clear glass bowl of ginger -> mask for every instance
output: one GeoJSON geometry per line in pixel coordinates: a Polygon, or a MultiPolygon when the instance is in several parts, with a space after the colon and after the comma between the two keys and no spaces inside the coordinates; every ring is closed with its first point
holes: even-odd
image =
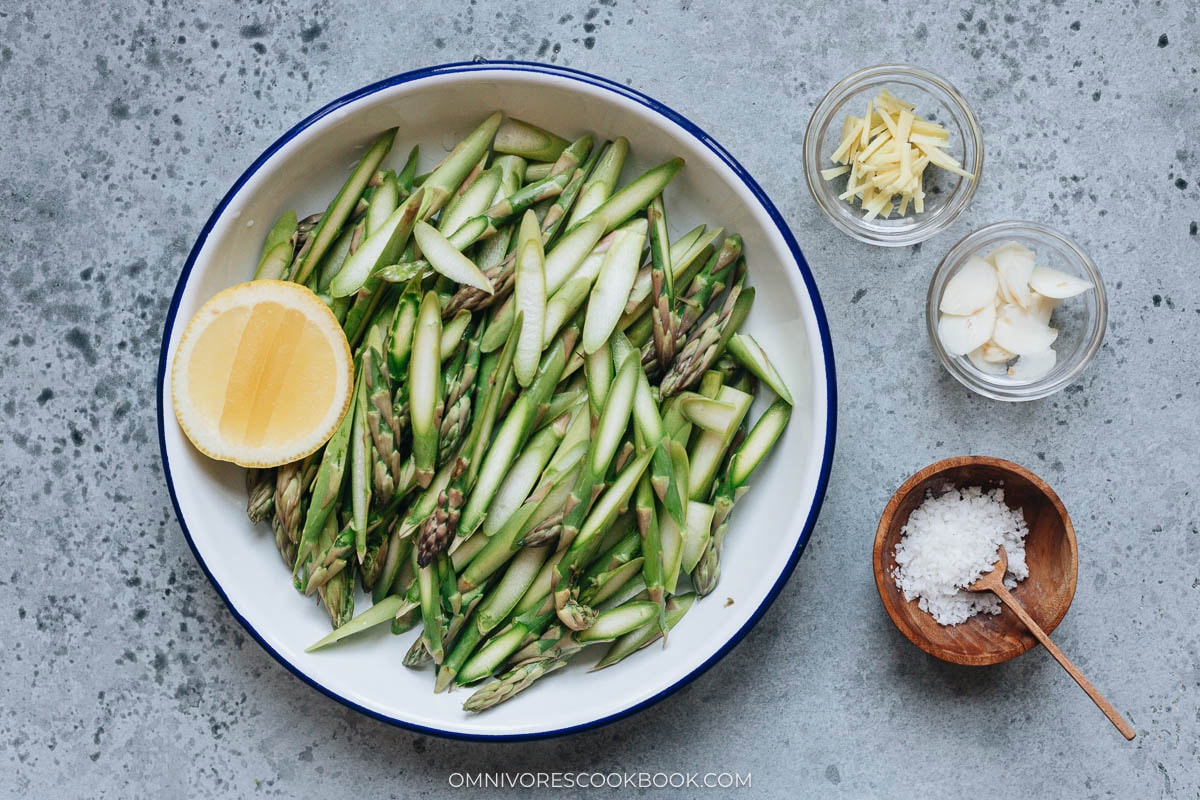
{"type": "Polygon", "coordinates": [[[822,99],[811,117],[804,139],[805,178],[819,208],[840,229],[857,240],[880,246],[907,246],[922,242],[948,227],[969,205],[981,180],[984,158],[982,127],[962,94],[947,80],[912,65],[879,65],[860,70],[839,81],[822,99]]]}

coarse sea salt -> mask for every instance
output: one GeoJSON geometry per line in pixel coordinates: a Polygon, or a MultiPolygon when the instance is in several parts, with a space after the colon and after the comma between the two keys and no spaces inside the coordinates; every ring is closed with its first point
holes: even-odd
{"type": "Polygon", "coordinates": [[[917,599],[920,608],[931,614],[942,625],[958,624],[978,613],[999,614],[1000,602],[992,593],[968,593],[965,588],[994,567],[1001,545],[1009,558],[1004,584],[1011,589],[1028,576],[1024,540],[1028,532],[1022,511],[1005,505],[1003,488],[986,490],[979,486],[963,488],[947,486],[939,493],[927,492],[925,500],[912,513],[901,531],[902,536],[895,550],[896,566],[892,575],[907,600],[917,599]]]}

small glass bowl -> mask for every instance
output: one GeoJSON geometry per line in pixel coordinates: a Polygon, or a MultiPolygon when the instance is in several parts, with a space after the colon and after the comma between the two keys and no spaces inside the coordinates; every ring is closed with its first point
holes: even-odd
{"type": "Polygon", "coordinates": [[[957,380],[980,395],[1003,401],[1025,401],[1043,398],[1061,390],[1079,377],[1100,349],[1106,328],[1107,302],[1103,281],[1093,261],[1069,238],[1041,224],[1025,221],[1006,221],[993,224],[969,234],[952,247],[936,269],[928,291],[926,309],[927,330],[936,353],[948,372],[957,380]],[[1090,281],[1094,288],[1062,301],[1051,317],[1051,324],[1060,332],[1053,346],[1058,361],[1049,373],[1035,380],[1017,380],[1006,374],[992,375],[979,370],[966,356],[951,355],[943,347],[937,333],[939,306],[946,283],[966,262],[971,255],[983,255],[1008,241],[1015,241],[1034,251],[1039,265],[1052,268],[1090,281]]]}
{"type": "Polygon", "coordinates": [[[946,80],[911,65],[878,65],[853,73],[834,86],[817,106],[807,127],[804,143],[804,160],[807,183],[819,207],[838,228],[860,241],[881,246],[907,246],[922,242],[949,226],[970,203],[981,180],[984,156],[982,131],[976,117],[960,93],[946,80]],[[830,157],[839,146],[845,115],[863,116],[869,102],[884,88],[900,99],[914,104],[918,117],[943,125],[950,133],[947,153],[955,157],[974,178],[966,179],[931,164],[924,174],[925,210],[918,214],[910,208],[906,216],[865,220],[862,208],[838,197],[846,189],[847,175],[825,180],[819,171],[837,166],[830,157]]]}

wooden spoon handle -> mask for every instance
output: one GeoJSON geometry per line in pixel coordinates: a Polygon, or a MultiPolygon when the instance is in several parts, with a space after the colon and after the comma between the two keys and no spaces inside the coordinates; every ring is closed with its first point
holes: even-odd
{"type": "Polygon", "coordinates": [[[1129,724],[1062,652],[1006,588],[1001,585],[992,587],[994,592],[1004,604],[1018,616],[1022,622],[1086,693],[1127,740],[1135,739],[1136,733],[1129,724]]]}

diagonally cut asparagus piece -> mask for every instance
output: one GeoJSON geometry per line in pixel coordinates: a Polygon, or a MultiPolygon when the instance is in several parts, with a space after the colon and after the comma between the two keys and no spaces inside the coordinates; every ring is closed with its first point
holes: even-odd
{"type": "Polygon", "coordinates": [[[336,643],[346,638],[391,620],[399,613],[404,613],[407,602],[403,596],[391,595],[378,601],[345,624],[306,648],[304,652],[313,652],[336,643]]]}
{"type": "Polygon", "coordinates": [[[636,277],[642,251],[646,238],[647,225],[645,219],[636,219],[616,231],[618,237],[608,252],[594,284],[588,301],[582,341],[585,354],[594,352],[606,342],[617,325],[636,277]]]}
{"type": "Polygon", "coordinates": [[[414,227],[412,235],[432,267],[439,273],[452,280],[490,294],[494,292],[492,284],[473,262],[432,226],[419,220],[414,227]]]}
{"type": "Polygon", "coordinates": [[[367,538],[367,517],[371,499],[372,448],[370,431],[367,421],[367,395],[366,372],[360,359],[356,387],[349,413],[353,416],[349,454],[351,513],[351,527],[355,532],[356,552],[360,563],[366,554],[367,538]]]}
{"type": "Polygon", "coordinates": [[[728,526],[728,518],[734,504],[745,492],[748,479],[774,447],[791,417],[792,406],[780,397],[762,415],[730,459],[725,477],[714,493],[713,502],[714,511],[712,536],[692,572],[693,583],[699,595],[707,595],[714,589],[720,575],[720,560],[721,550],[728,526]]]}
{"type": "Polygon", "coordinates": [[[425,194],[419,218],[425,220],[441,209],[453,193],[488,150],[503,118],[501,112],[495,112],[459,143],[435,170],[421,184],[425,194]]]}
{"type": "Polygon", "coordinates": [[[512,561],[504,575],[475,610],[438,673],[435,693],[448,687],[480,641],[506,618],[531,585],[542,565],[551,554],[552,549],[549,545],[537,548],[522,548],[512,561]]]}
{"type": "MultiPolygon", "coordinates": [[[[617,663],[664,636],[663,632],[654,624],[648,624],[615,640],[602,658],[594,667],[593,671],[605,668],[617,663]]],[[[673,596],[667,601],[666,612],[666,620],[668,629],[674,628],[692,606],[696,598],[695,592],[673,596]]]]}
{"type": "Polygon", "coordinates": [[[750,334],[738,333],[731,337],[726,348],[744,367],[770,387],[775,394],[790,405],[795,403],[788,388],[760,345],[750,334]]]}
{"type": "Polygon", "coordinates": [[[568,229],[572,228],[603,204],[611,195],[618,181],[629,150],[629,141],[624,137],[619,137],[604,148],[594,169],[581,190],[567,225],[568,229]]]}
{"type": "Polygon", "coordinates": [[[516,155],[531,161],[554,161],[569,144],[568,140],[532,124],[519,119],[509,117],[504,119],[496,132],[493,148],[497,153],[516,155]]]}
{"type": "Polygon", "coordinates": [[[388,217],[396,210],[400,202],[400,193],[398,181],[394,173],[389,170],[385,170],[379,186],[374,189],[364,218],[364,232],[367,237],[377,231],[388,217]]]}
{"type": "Polygon", "coordinates": [[[644,209],[652,200],[662,192],[684,165],[683,158],[674,158],[648,171],[615,193],[584,219],[596,218],[604,221],[606,232],[614,230],[640,210],[644,209]]]}
{"type": "Polygon", "coordinates": [[[333,200],[310,237],[311,244],[303,255],[298,255],[293,266],[291,279],[298,283],[306,283],[314,268],[318,264],[328,248],[337,237],[373,176],[391,148],[397,129],[392,128],[379,136],[371,145],[345,184],[333,200]]]}
{"type": "Polygon", "coordinates": [[[342,490],[347,455],[353,419],[353,415],[347,412],[324,449],[313,487],[298,546],[293,574],[299,588],[303,589],[305,581],[300,579],[301,573],[316,549],[320,534],[333,511],[342,490]]]}
{"type": "Polygon", "coordinates": [[[379,283],[378,279],[371,280],[371,273],[379,266],[394,262],[403,250],[413,230],[414,223],[418,224],[417,215],[424,189],[420,189],[397,208],[362,243],[346,260],[340,271],[334,276],[329,286],[330,293],[334,298],[352,295],[365,287],[370,291],[379,283]]]}
{"type": "Polygon", "coordinates": [[[556,584],[554,590],[554,601],[558,616],[562,623],[576,631],[590,626],[594,612],[573,598],[578,589],[572,584],[579,569],[589,561],[598,546],[600,532],[607,529],[621,512],[627,507],[637,485],[650,463],[651,453],[646,452],[633,460],[617,477],[609,488],[600,496],[561,560],[556,565],[556,584]]]}
{"type": "Polygon", "coordinates": [[[679,320],[672,313],[675,302],[673,271],[670,259],[670,248],[667,233],[664,203],[661,195],[653,200],[647,210],[651,261],[652,294],[654,299],[651,309],[654,348],[662,371],[667,369],[674,359],[679,336],[679,320]]]}
{"type": "Polygon", "coordinates": [[[524,503],[561,443],[572,421],[571,412],[559,416],[551,423],[534,434],[513,463],[496,493],[481,528],[482,535],[489,537],[498,532],[524,503]]]}
{"type": "Polygon", "coordinates": [[[585,646],[593,643],[610,641],[633,632],[652,621],[659,611],[654,603],[633,601],[600,614],[593,625],[585,631],[567,637],[545,655],[523,662],[501,677],[490,682],[476,691],[464,704],[463,709],[470,712],[480,712],[509,699],[530,686],[539,678],[562,667],[585,646]]]}
{"type": "Polygon", "coordinates": [[[440,368],[441,311],[436,291],[426,292],[419,308],[413,339],[412,352],[409,363],[408,383],[410,398],[410,421],[417,484],[427,488],[433,476],[438,449],[439,421],[436,417],[441,405],[439,394],[441,389],[440,368]]]}
{"type": "Polygon", "coordinates": [[[514,373],[520,385],[526,387],[532,384],[542,352],[547,297],[545,269],[545,256],[535,213],[531,210],[526,212],[518,231],[515,288],[516,307],[523,320],[518,336],[517,348],[514,360],[514,373]]]}
{"type": "Polygon", "coordinates": [[[280,217],[267,235],[262,254],[254,275],[254,280],[269,279],[283,280],[289,272],[294,258],[294,241],[297,235],[298,223],[296,212],[290,209],[280,217]]]}
{"type": "Polygon", "coordinates": [[[728,415],[726,428],[716,431],[704,431],[695,438],[688,453],[691,472],[689,499],[705,501],[709,498],[712,485],[717,476],[728,449],[733,441],[737,429],[749,409],[754,397],[750,395],[727,386],[720,386],[715,399],[720,403],[734,408],[734,412],[728,415]]]}
{"type": "Polygon", "coordinates": [[[730,282],[731,277],[738,268],[738,261],[743,249],[743,239],[736,234],[732,234],[723,241],[720,249],[712,255],[701,271],[690,282],[685,293],[678,298],[674,311],[679,317],[678,324],[679,334],[687,335],[707,309],[712,298],[720,294],[730,282]]]}
{"type": "Polygon", "coordinates": [[[439,218],[437,228],[445,236],[450,237],[464,224],[485,211],[493,205],[494,199],[502,181],[502,167],[494,166],[479,175],[477,179],[448,205],[442,212],[439,218]]]}
{"type": "Polygon", "coordinates": [[[457,534],[463,537],[470,536],[479,526],[510,465],[529,437],[539,412],[539,406],[548,403],[564,367],[567,355],[564,344],[561,340],[548,352],[539,369],[538,377],[530,387],[520,395],[495,435],[464,507],[457,534]]]}

